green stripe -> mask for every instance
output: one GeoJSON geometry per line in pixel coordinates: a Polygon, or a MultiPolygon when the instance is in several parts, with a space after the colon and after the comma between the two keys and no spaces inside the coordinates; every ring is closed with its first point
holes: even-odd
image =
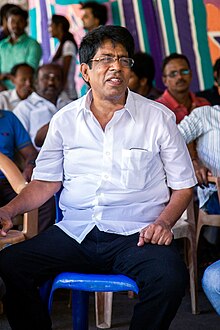
{"type": "Polygon", "coordinates": [[[197,39],[199,52],[201,57],[201,64],[205,89],[208,88],[212,87],[213,83],[213,76],[212,65],[209,48],[208,41],[207,33],[206,10],[204,5],[203,0],[193,0],[193,11],[195,23],[197,39]]]}
{"type": "Polygon", "coordinates": [[[163,14],[166,27],[167,38],[168,42],[169,52],[172,53],[177,51],[176,46],[175,38],[174,33],[173,26],[172,22],[170,9],[169,2],[168,0],[162,0],[161,2],[163,10],[163,14]]]}
{"type": "MultiPolygon", "coordinates": [[[[148,34],[146,24],[145,22],[146,20],[144,16],[143,6],[142,4],[142,0],[138,0],[138,4],[140,20],[141,24],[143,37],[144,43],[144,50],[142,50],[148,53],[150,53],[150,47],[148,34]]],[[[137,26],[137,23],[136,24],[137,26]]]]}
{"type": "Polygon", "coordinates": [[[119,25],[119,26],[121,25],[121,21],[120,16],[119,7],[117,2],[113,2],[112,4],[111,2],[112,17],[114,26],[115,25],[119,25]]]}
{"type": "Polygon", "coordinates": [[[37,25],[36,14],[36,9],[34,8],[29,10],[29,22],[30,20],[29,28],[29,32],[30,36],[37,40],[37,28],[36,30],[37,25]]]}

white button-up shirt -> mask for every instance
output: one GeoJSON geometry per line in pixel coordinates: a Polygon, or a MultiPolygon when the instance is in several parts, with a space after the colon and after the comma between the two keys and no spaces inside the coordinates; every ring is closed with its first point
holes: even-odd
{"type": "Polygon", "coordinates": [[[45,142],[40,152],[32,179],[63,182],[63,188],[60,199],[60,206],[63,211],[63,220],[56,225],[80,243],[95,225],[102,231],[127,235],[137,232],[142,228],[155,221],[168,202],[170,197],[169,187],[176,190],[191,187],[197,184],[190,158],[184,141],[176,126],[175,117],[172,112],[162,105],[129,91],[125,106],[120,110],[116,111],[106,126],[104,131],[90,109],[92,94],[90,90],[87,95],[71,103],[58,112],[52,119],[45,142]]]}
{"type": "Polygon", "coordinates": [[[35,145],[34,140],[38,130],[44,125],[50,122],[53,115],[60,109],[66,105],[71,102],[66,93],[62,92],[59,97],[56,105],[44,98],[39,95],[34,91],[28,98],[22,101],[17,105],[13,111],[14,114],[16,115],[30,135],[33,145],[39,150],[35,145]]]}
{"type": "MultiPolygon", "coordinates": [[[[185,117],[178,126],[178,127],[186,142],[186,143],[190,143],[191,141],[196,140],[197,149],[198,157],[207,168],[211,171],[214,176],[220,176],[220,108],[219,104],[214,106],[206,106],[197,108],[192,111],[190,115],[185,117]]],[[[212,184],[208,184],[210,186],[202,188],[198,187],[198,191],[199,205],[201,207],[206,203],[215,190],[217,191],[216,185],[212,184]]]]}

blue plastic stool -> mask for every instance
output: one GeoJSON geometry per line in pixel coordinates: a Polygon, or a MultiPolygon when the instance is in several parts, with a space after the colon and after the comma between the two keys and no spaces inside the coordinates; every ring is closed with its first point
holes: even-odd
{"type": "Polygon", "coordinates": [[[109,292],[128,291],[132,291],[138,294],[139,289],[135,281],[126,276],[122,275],[90,274],[86,274],[65,272],[60,274],[54,279],[51,290],[48,305],[49,312],[51,312],[54,291],[58,289],[65,289],[72,290],[72,308],[73,330],[88,330],[89,322],[88,312],[89,302],[89,292],[109,292]]]}

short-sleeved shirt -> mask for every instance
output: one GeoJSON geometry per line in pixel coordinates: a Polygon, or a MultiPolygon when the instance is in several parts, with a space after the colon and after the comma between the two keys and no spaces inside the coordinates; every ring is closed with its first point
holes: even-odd
{"type": "MultiPolygon", "coordinates": [[[[169,109],[173,111],[176,116],[176,120],[177,124],[186,116],[189,115],[189,111],[183,104],[179,104],[175,98],[171,95],[167,89],[164,92],[156,101],[161,103],[168,107],[169,109]]],[[[204,98],[200,97],[197,97],[194,93],[190,92],[189,91],[192,102],[192,106],[193,108],[202,106],[206,105],[210,105],[210,102],[204,98]]]]}
{"type": "Polygon", "coordinates": [[[33,173],[33,179],[51,181],[63,181],[63,188],[60,199],[60,206],[63,211],[64,218],[57,225],[71,237],[81,242],[92,228],[96,226],[102,231],[125,235],[129,235],[137,232],[142,228],[155,221],[170,199],[170,188],[177,190],[194,186],[197,182],[186,145],[177,127],[174,114],[164,106],[132,92],[128,91],[127,101],[124,107],[116,112],[106,126],[104,131],[90,109],[92,94],[90,89],[87,95],[71,103],[55,114],[51,121],[47,136],[38,158],[36,167],[33,173]]]}
{"type": "Polygon", "coordinates": [[[11,111],[18,105],[21,100],[16,91],[16,89],[10,89],[12,90],[7,90],[0,92],[0,110],[9,110],[11,111]]]}
{"type": "MultiPolygon", "coordinates": [[[[9,42],[10,37],[3,39],[0,43],[0,73],[9,73],[14,65],[25,62],[31,66],[35,69],[38,67],[42,54],[42,50],[40,44],[34,39],[29,36],[25,33],[18,38],[17,42],[13,44],[9,42]]],[[[14,89],[14,84],[9,80],[4,80],[3,82],[5,86],[9,89],[14,89]]]]}
{"type": "MultiPolygon", "coordinates": [[[[17,150],[20,150],[25,147],[29,145],[31,145],[31,140],[28,133],[27,132],[21,123],[18,119],[12,112],[0,110],[0,151],[11,159],[14,160],[14,155],[17,150]]],[[[4,176],[2,172],[0,172],[0,178],[4,178],[4,176]]]]}
{"type": "Polygon", "coordinates": [[[65,92],[61,93],[55,106],[53,103],[37,94],[36,92],[33,92],[27,99],[23,100],[14,108],[13,112],[19,119],[25,128],[28,132],[31,138],[33,145],[38,149],[35,144],[34,140],[37,132],[40,128],[49,122],[54,114],[61,108],[71,102],[71,101],[67,96],[65,92]]]}

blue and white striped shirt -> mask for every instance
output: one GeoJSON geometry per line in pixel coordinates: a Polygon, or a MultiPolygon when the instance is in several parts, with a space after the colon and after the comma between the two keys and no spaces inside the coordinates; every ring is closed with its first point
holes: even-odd
{"type": "MultiPolygon", "coordinates": [[[[220,108],[219,104],[214,106],[205,106],[194,109],[189,116],[184,117],[184,118],[178,126],[179,129],[183,136],[185,141],[187,144],[194,140],[198,141],[197,142],[197,149],[198,157],[207,168],[211,171],[214,176],[220,176],[220,108]]],[[[200,207],[202,207],[216,189],[215,185],[210,184],[208,188],[201,189],[199,186],[198,191],[198,195],[200,207]]]]}

